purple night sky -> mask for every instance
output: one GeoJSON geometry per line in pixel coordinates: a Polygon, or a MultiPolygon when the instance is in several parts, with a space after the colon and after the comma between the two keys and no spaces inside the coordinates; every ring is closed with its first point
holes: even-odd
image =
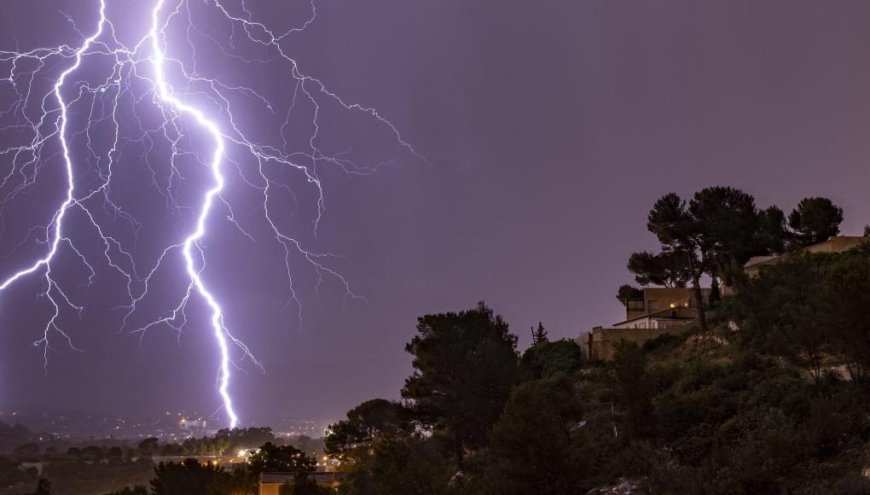
{"type": "MultiPolygon", "coordinates": [[[[867,186],[870,175],[870,4],[863,2],[764,1],[643,3],[623,1],[481,1],[333,0],[317,4],[317,21],[281,44],[307,74],[316,77],[347,101],[377,108],[430,163],[423,162],[398,146],[387,128],[357,114],[324,113],[323,145],[335,153],[348,149],[365,160],[390,162],[372,176],[346,175],[328,164],[319,169],[327,205],[315,239],[311,225],[317,198],[302,185],[276,203],[272,214],[311,248],[343,256],[329,262],[366,302],[346,298],[333,277],[315,291],[314,274],[301,268],[298,276],[303,326],[289,297],[281,247],[269,239],[249,190],[228,185],[236,216],[258,241],[254,244],[225,221],[226,210],[216,210],[205,246],[209,265],[204,275],[225,307],[230,328],[265,366],[265,374],[243,360],[231,386],[243,424],[264,423],[286,418],[337,419],[358,402],[378,396],[394,399],[411,367],[404,349],[421,314],[468,308],[482,299],[506,317],[525,348],[530,326],[541,320],[552,336],[574,338],[591,327],[620,319],[616,287],[633,279],[624,267],[630,252],[654,246],[645,228],[646,212],[658,196],[673,191],[686,195],[708,185],[733,185],[754,194],[760,206],[776,204],[788,212],[805,195],[828,196],[845,209],[844,233],[858,234],[870,220],[867,186]]],[[[34,346],[50,308],[37,295],[39,277],[22,282],[0,296],[0,408],[39,404],[143,416],[182,409],[209,413],[218,407],[215,349],[200,303],[193,303],[184,333],[155,327],[142,338],[119,331],[117,284],[81,288],[81,266],[61,275],[89,305],[79,320],[67,314],[66,328],[83,354],[57,343],[45,375],[41,349],[34,346]]],[[[97,0],[4,2],[0,10],[0,51],[82,42],[63,13],[85,33],[93,30],[97,0]]],[[[30,226],[47,221],[49,210],[39,204],[61,202],[56,161],[46,161],[46,186],[0,209],[0,278],[42,252],[32,239],[17,251],[30,226]]],[[[146,258],[190,219],[166,216],[160,196],[136,192],[148,179],[132,144],[123,161],[131,176],[117,189],[130,209],[143,212],[142,250],[146,258]]],[[[286,76],[267,65],[249,72],[214,56],[192,56],[170,46],[175,55],[207,72],[264,88],[272,100],[287,106],[286,76]]],[[[279,31],[302,23],[310,13],[308,1],[247,1],[259,18],[279,31]]],[[[109,0],[121,30],[142,31],[150,3],[109,0]]],[[[260,134],[274,134],[281,123],[241,109],[240,121],[260,134]]],[[[282,179],[296,188],[301,177],[288,174],[282,179]]],[[[9,105],[9,87],[1,88],[0,102],[9,105]]]]}

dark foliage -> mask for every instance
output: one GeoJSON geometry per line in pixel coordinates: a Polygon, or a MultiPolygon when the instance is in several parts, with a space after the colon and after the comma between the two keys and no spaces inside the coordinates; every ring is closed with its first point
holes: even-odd
{"type": "Polygon", "coordinates": [[[625,413],[625,431],[630,439],[637,439],[649,437],[654,433],[652,398],[655,390],[653,381],[646,371],[646,353],[635,344],[624,342],[617,347],[613,363],[617,388],[625,413]]]}
{"type": "Polygon", "coordinates": [[[258,449],[249,459],[250,470],[255,476],[264,473],[288,473],[296,475],[300,478],[305,478],[315,471],[316,465],[316,460],[290,445],[279,446],[268,442],[258,449]]]}
{"type": "Polygon", "coordinates": [[[382,399],[373,399],[363,403],[348,412],[347,419],[329,426],[327,435],[325,439],[325,452],[344,461],[348,460],[352,461],[364,455],[369,446],[375,439],[388,438],[406,435],[412,432],[413,428],[411,412],[400,404],[382,399]]]}
{"type": "Polygon", "coordinates": [[[556,495],[576,492],[587,473],[578,458],[581,449],[573,435],[581,418],[581,408],[568,375],[560,373],[545,379],[523,383],[514,390],[502,416],[493,428],[489,473],[490,486],[498,493],[507,495],[535,493],[541,495],[556,495]]]}
{"type": "Polygon", "coordinates": [[[194,459],[188,459],[180,463],[160,463],[155,469],[155,476],[150,482],[153,495],[232,495],[239,492],[244,493],[252,489],[250,477],[244,472],[228,472],[222,468],[209,464],[202,464],[194,459]]]}
{"type": "Polygon", "coordinates": [[[570,374],[578,370],[582,363],[581,349],[574,340],[563,339],[551,342],[547,341],[535,344],[524,352],[520,362],[521,373],[524,379],[536,379],[545,378],[558,373],[570,374]]]}
{"type": "Polygon", "coordinates": [[[623,305],[627,305],[628,301],[642,299],[643,297],[643,291],[640,289],[627,284],[624,284],[618,288],[616,297],[623,305]]]}
{"type": "Polygon", "coordinates": [[[417,334],[405,348],[413,357],[414,374],[405,381],[402,396],[412,401],[412,408],[417,419],[449,442],[457,462],[461,465],[466,449],[484,446],[487,442],[489,429],[498,418],[516,380],[517,370],[516,337],[508,333],[508,324],[482,302],[476,308],[458,313],[427,315],[418,319],[417,334]]]}
{"type": "Polygon", "coordinates": [[[132,487],[126,487],[121,490],[112,492],[105,495],[149,495],[149,492],[146,486],[137,485],[132,487]]]}
{"type": "Polygon", "coordinates": [[[789,227],[793,230],[796,241],[802,245],[809,245],[822,242],[839,233],[839,226],[843,219],[843,210],[827,198],[815,197],[809,197],[801,200],[796,208],[789,214],[788,221],[789,227]]]}

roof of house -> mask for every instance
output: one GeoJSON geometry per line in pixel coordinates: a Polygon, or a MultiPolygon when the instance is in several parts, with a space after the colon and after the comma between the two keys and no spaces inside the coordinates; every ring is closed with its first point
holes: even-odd
{"type": "Polygon", "coordinates": [[[669,308],[635,317],[619,322],[613,324],[613,326],[627,323],[643,319],[652,318],[663,320],[685,320],[697,318],[697,309],[689,307],[678,307],[674,308],[669,308]],[[684,314],[686,313],[693,313],[690,315],[684,314]]]}
{"type": "MultiPolygon", "coordinates": [[[[296,475],[292,473],[262,473],[259,479],[261,483],[276,483],[281,484],[291,482],[295,479],[296,475]]],[[[347,473],[343,472],[315,472],[310,474],[311,479],[318,482],[329,481],[336,481],[345,477],[347,473]]]]}
{"type": "Polygon", "coordinates": [[[765,265],[770,264],[776,261],[776,259],[780,256],[776,255],[771,255],[767,256],[756,256],[752,257],[745,263],[744,268],[749,268],[754,266],[765,265]]]}
{"type": "MultiPolygon", "coordinates": [[[[833,236],[822,242],[801,248],[800,251],[813,252],[821,251],[830,246],[834,252],[839,252],[851,249],[868,239],[861,236],[833,236]]],[[[777,262],[782,255],[770,255],[766,256],[756,256],[751,258],[744,264],[744,268],[751,268],[757,266],[771,265],[777,262]]]]}

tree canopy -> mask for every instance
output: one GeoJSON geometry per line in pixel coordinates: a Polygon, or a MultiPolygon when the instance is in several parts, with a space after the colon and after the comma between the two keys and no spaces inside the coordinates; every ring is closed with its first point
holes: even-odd
{"type": "Polygon", "coordinates": [[[288,445],[276,445],[268,441],[260,447],[248,460],[251,472],[256,475],[263,473],[291,473],[304,478],[314,472],[316,468],[316,460],[295,447],[288,445]]]}
{"type": "Polygon", "coordinates": [[[520,361],[520,367],[524,379],[537,379],[549,377],[559,373],[569,374],[579,369],[582,363],[581,349],[574,340],[562,339],[555,341],[546,341],[534,344],[524,352],[520,361]]]}
{"type": "Polygon", "coordinates": [[[410,411],[401,404],[383,399],[371,399],[348,411],[346,419],[329,426],[325,442],[325,452],[343,459],[354,458],[357,450],[361,448],[367,450],[372,442],[378,438],[407,434],[414,430],[410,411]]]}
{"type": "Polygon", "coordinates": [[[582,410],[573,389],[571,381],[565,373],[559,373],[546,379],[527,382],[516,387],[499,420],[493,427],[491,453],[493,462],[490,468],[491,481],[496,493],[508,495],[517,494],[559,495],[569,493],[577,493],[578,481],[585,473],[577,458],[577,449],[572,438],[572,431],[577,428],[582,410]]]}
{"type": "Polygon", "coordinates": [[[788,229],[783,211],[774,205],[764,210],[757,208],[753,196],[733,187],[715,186],[697,191],[687,203],[675,193],[666,194],[656,201],[647,217],[647,229],[658,238],[661,247],[658,253],[643,251],[634,253],[629,257],[628,268],[639,284],[669,287],[683,287],[690,283],[699,314],[700,327],[706,328],[705,308],[700,285],[702,277],[709,276],[716,282],[728,274],[731,266],[741,266],[754,256],[780,253],[792,245],[808,245],[823,241],[839,232],[839,225],[842,220],[842,210],[826,198],[811,197],[802,200],[788,218],[788,229]]]}
{"type": "Polygon", "coordinates": [[[802,245],[810,245],[825,241],[830,237],[839,234],[839,226],[843,220],[843,210],[827,198],[817,197],[803,198],[794,210],[789,214],[788,223],[798,243],[802,245]]]}
{"type": "Polygon", "coordinates": [[[222,468],[208,464],[202,464],[194,459],[189,459],[179,463],[160,463],[155,469],[155,476],[151,483],[151,489],[155,495],[230,495],[232,476],[222,468]]]}
{"type": "Polygon", "coordinates": [[[426,315],[418,319],[417,334],[406,347],[406,351],[413,355],[413,373],[406,381],[401,395],[410,400],[413,411],[422,424],[432,428],[434,432],[447,438],[460,465],[466,448],[487,444],[489,428],[498,418],[517,376],[516,336],[509,334],[508,324],[482,302],[475,308],[461,312],[426,315]]]}

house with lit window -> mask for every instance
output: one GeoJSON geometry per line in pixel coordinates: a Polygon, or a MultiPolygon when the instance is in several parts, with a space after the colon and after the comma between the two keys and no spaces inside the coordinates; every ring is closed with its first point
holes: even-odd
{"type": "MultiPolygon", "coordinates": [[[[619,341],[627,341],[641,345],[645,342],[667,334],[681,334],[698,321],[697,303],[690,288],[643,288],[636,296],[624,301],[626,315],[624,320],[605,327],[599,326],[579,338],[578,342],[586,358],[594,360],[612,360],[619,341]]],[[[833,236],[823,242],[801,248],[801,251],[811,253],[841,253],[854,248],[869,240],[865,236],[833,236]]],[[[781,255],[752,257],[744,266],[744,272],[750,277],[755,277],[767,267],[777,264],[783,259],[781,255]]],[[[702,296],[705,306],[709,304],[710,289],[702,289],[702,296]]],[[[731,290],[728,286],[722,288],[722,294],[729,294],[731,290]]]]}
{"type": "MultiPolygon", "coordinates": [[[[679,334],[697,321],[698,315],[697,304],[690,288],[643,288],[636,297],[623,301],[625,308],[625,320],[605,327],[595,327],[587,334],[579,339],[578,343],[587,359],[608,361],[613,358],[617,344],[622,341],[634,342],[639,345],[665,334],[679,334]]],[[[705,305],[709,303],[710,289],[702,289],[702,297],[705,305]]]]}

